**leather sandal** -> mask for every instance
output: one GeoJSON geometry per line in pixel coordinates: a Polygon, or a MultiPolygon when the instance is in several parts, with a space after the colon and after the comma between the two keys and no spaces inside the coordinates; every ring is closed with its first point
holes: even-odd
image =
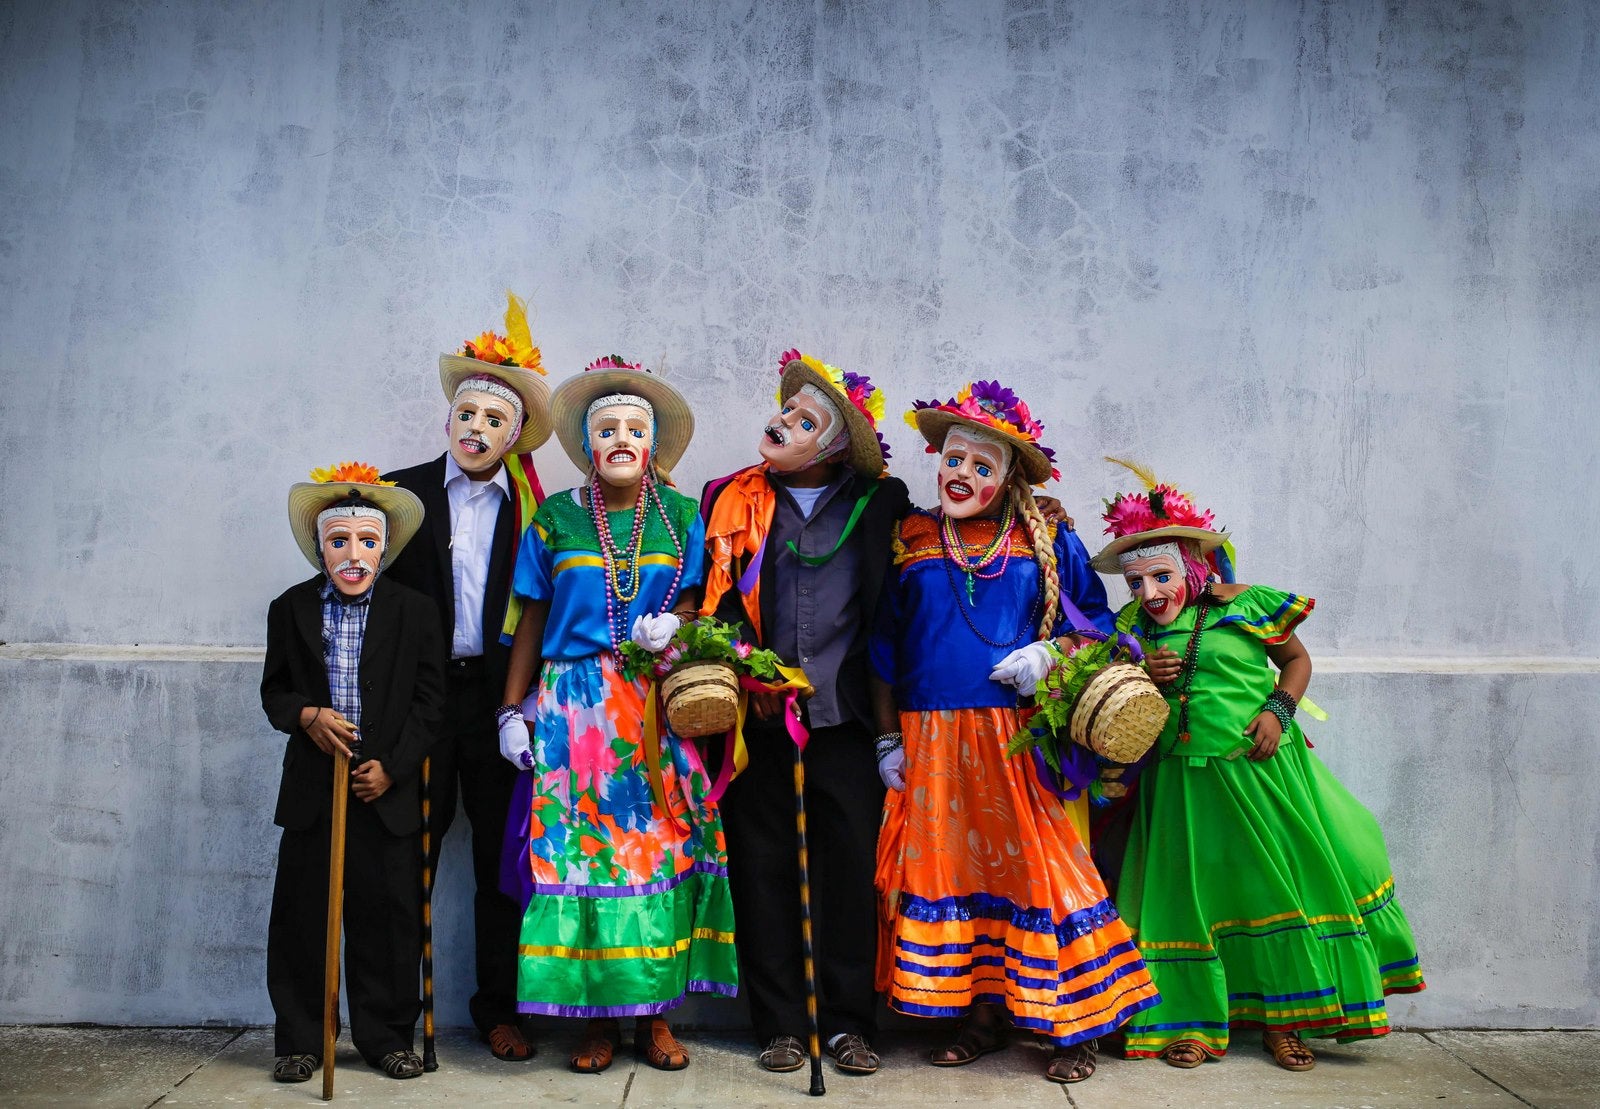
{"type": "Polygon", "coordinates": [[[275,1062],[272,1075],[275,1082],[296,1083],[308,1081],[320,1066],[320,1056],[309,1053],[299,1053],[278,1057],[275,1062]]]}
{"type": "Polygon", "coordinates": [[[838,1070],[845,1073],[867,1075],[876,1073],[881,1064],[881,1059],[862,1036],[854,1034],[845,1034],[836,1040],[830,1040],[826,1048],[829,1055],[834,1059],[838,1070]]]}
{"type": "Polygon", "coordinates": [[[948,1067],[967,1065],[984,1055],[1002,1050],[1008,1045],[1007,1029],[1000,1019],[969,1015],[963,1024],[955,1041],[947,1047],[933,1050],[928,1061],[933,1065],[948,1067]]]}
{"type": "Polygon", "coordinates": [[[395,1079],[410,1079],[420,1076],[423,1072],[423,1062],[414,1051],[406,1050],[388,1052],[379,1060],[378,1067],[389,1077],[395,1079]]]}
{"type": "Polygon", "coordinates": [[[759,1064],[769,1072],[784,1073],[795,1071],[804,1066],[807,1059],[807,1052],[802,1042],[798,1037],[787,1035],[779,1035],[772,1038],[758,1057],[759,1064]]]}
{"type": "Polygon", "coordinates": [[[1191,1069],[1199,1066],[1207,1059],[1207,1053],[1199,1042],[1189,1039],[1180,1039],[1168,1045],[1161,1053],[1160,1058],[1170,1066],[1181,1069],[1191,1069]]]}
{"type": "Polygon", "coordinates": [[[524,1061],[535,1055],[535,1048],[517,1025],[510,1023],[503,1023],[495,1026],[483,1037],[495,1058],[506,1061],[524,1061]]]}
{"type": "Polygon", "coordinates": [[[647,1064],[656,1069],[667,1071],[674,1071],[686,1068],[690,1060],[689,1053],[674,1036],[666,1019],[657,1017],[639,1017],[636,1022],[635,1039],[636,1052],[647,1064]]]}
{"type": "Polygon", "coordinates": [[[1264,1032],[1262,1042],[1264,1050],[1272,1056],[1277,1065],[1286,1070],[1297,1072],[1307,1071],[1315,1067],[1315,1056],[1294,1031],[1274,1032],[1264,1032]]]}
{"type": "Polygon", "coordinates": [[[583,1037],[570,1058],[571,1069],[580,1073],[600,1073],[610,1066],[620,1039],[620,1030],[616,1020],[603,1018],[591,1020],[586,1027],[583,1037]]]}
{"type": "Polygon", "coordinates": [[[1091,1040],[1068,1047],[1056,1049],[1046,1067],[1045,1076],[1050,1081],[1066,1084],[1077,1083],[1088,1079],[1095,1073],[1097,1060],[1096,1041],[1091,1040]]]}

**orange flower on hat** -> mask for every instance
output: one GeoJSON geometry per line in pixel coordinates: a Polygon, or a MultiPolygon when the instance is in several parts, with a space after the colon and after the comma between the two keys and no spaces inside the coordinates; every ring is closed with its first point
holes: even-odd
{"type": "Polygon", "coordinates": [[[332,466],[313,469],[310,474],[311,480],[318,483],[350,483],[381,486],[394,486],[396,482],[381,480],[380,472],[376,467],[363,463],[350,461],[337,463],[332,466]]]}

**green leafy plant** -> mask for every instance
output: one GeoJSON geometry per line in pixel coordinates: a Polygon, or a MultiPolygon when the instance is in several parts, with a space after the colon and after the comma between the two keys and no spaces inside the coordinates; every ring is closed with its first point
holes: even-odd
{"type": "Polygon", "coordinates": [[[681,666],[696,662],[712,661],[728,663],[737,673],[771,681],[778,677],[779,657],[772,651],[756,647],[739,639],[737,627],[712,617],[701,617],[693,621],[684,622],[659,654],[653,653],[629,640],[618,649],[622,659],[624,676],[631,680],[647,674],[662,677],[681,666]]]}

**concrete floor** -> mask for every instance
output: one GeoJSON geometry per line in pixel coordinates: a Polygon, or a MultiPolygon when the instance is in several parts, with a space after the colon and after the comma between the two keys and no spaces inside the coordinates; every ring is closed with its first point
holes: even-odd
{"type": "MultiPolygon", "coordinates": [[[[565,1066],[566,1041],[552,1032],[535,1059],[518,1065],[497,1061],[465,1030],[448,1030],[439,1038],[440,1071],[400,1083],[367,1068],[345,1040],[337,1055],[336,1102],[353,1106],[565,1104],[583,1106],[740,1106],[1005,1104],[1098,1107],[1259,1107],[1528,1106],[1585,1109],[1600,1105],[1600,1032],[1399,1032],[1378,1043],[1319,1047],[1319,1065],[1310,1073],[1290,1074],[1273,1066],[1251,1033],[1240,1037],[1230,1058],[1185,1073],[1153,1062],[1104,1058],[1094,1079],[1069,1088],[1043,1081],[1044,1049],[1024,1042],[961,1069],[935,1069],[922,1061],[935,1036],[901,1033],[885,1037],[883,1071],[870,1078],[842,1076],[825,1061],[827,1102],[808,1100],[808,1071],[775,1076],[758,1069],[746,1040],[723,1033],[685,1033],[694,1061],[683,1073],[658,1073],[625,1054],[602,1076],[575,1076],[565,1066]]],[[[0,1104],[7,1107],[308,1106],[320,1103],[321,1075],[300,1086],[271,1083],[272,1033],[263,1029],[146,1029],[0,1027],[0,1104]]]]}

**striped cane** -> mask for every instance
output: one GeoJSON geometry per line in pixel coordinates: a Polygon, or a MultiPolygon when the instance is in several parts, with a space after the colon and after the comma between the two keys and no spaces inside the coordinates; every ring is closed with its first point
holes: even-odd
{"type": "Polygon", "coordinates": [[[430,1073],[439,1069],[435,1051],[433,959],[431,901],[433,881],[432,874],[430,811],[430,759],[425,757],[422,767],[421,791],[422,910],[423,1035],[423,1070],[430,1073]]]}
{"type": "Polygon", "coordinates": [[[801,909],[802,941],[808,1027],[808,1047],[811,1064],[810,1096],[825,1095],[818,1024],[818,1003],[813,948],[804,785],[803,747],[796,743],[794,759],[794,784],[801,909]]]}

